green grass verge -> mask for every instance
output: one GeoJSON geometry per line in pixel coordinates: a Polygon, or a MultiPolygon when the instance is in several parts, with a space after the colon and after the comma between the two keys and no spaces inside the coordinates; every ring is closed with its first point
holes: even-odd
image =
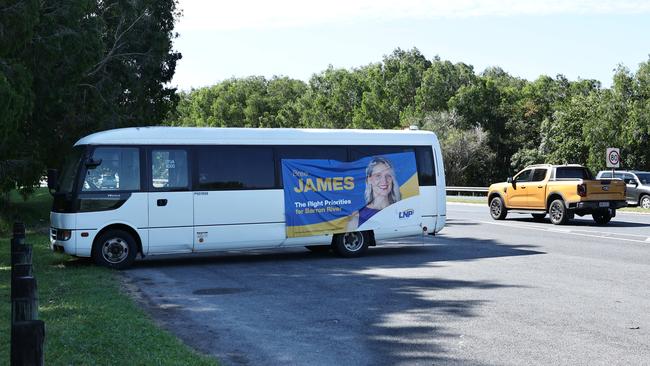
{"type": "Polygon", "coordinates": [[[619,211],[628,212],[634,212],[650,214],[650,210],[639,207],[627,207],[619,209],[619,211]]]}
{"type": "Polygon", "coordinates": [[[447,202],[463,203],[467,203],[478,204],[487,205],[487,198],[478,197],[474,198],[465,197],[459,196],[447,196],[447,202]]]}
{"type": "MultiPolygon", "coordinates": [[[[471,198],[459,196],[447,196],[447,202],[464,203],[487,205],[487,198],[471,198]]],[[[619,209],[619,211],[626,212],[634,212],[650,214],[650,210],[638,207],[626,207],[619,209]]]]}
{"type": "MultiPolygon", "coordinates": [[[[195,352],[169,333],[157,327],[149,316],[124,292],[121,273],[96,266],[89,261],[51,252],[46,234],[34,232],[43,230],[42,219],[49,214],[49,197],[37,195],[34,201],[17,200],[11,210],[2,213],[3,227],[11,229],[11,223],[6,221],[13,213],[20,212],[29,229],[27,242],[33,245],[33,265],[38,287],[39,305],[39,318],[45,322],[46,329],[45,352],[45,365],[217,365],[215,360],[195,352]],[[46,213],[39,212],[47,205],[46,213]]],[[[8,364],[10,357],[10,235],[0,235],[0,300],[0,313],[5,315],[0,318],[0,364],[8,364]]]]}
{"type": "Polygon", "coordinates": [[[27,227],[33,230],[47,228],[49,225],[49,215],[52,205],[52,198],[46,188],[37,188],[33,195],[30,196],[28,200],[24,200],[15,190],[9,193],[9,202],[0,202],[0,236],[11,236],[12,226],[14,221],[23,221],[27,227]]]}

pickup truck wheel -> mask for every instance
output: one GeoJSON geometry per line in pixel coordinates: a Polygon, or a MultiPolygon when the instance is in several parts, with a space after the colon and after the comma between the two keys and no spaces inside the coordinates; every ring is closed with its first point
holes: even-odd
{"type": "Polygon", "coordinates": [[[541,221],[545,218],[546,214],[545,213],[543,214],[532,214],[532,217],[537,221],[541,221]]]}
{"type": "Polygon", "coordinates": [[[549,210],[549,216],[551,223],[557,225],[561,225],[566,224],[569,218],[569,214],[563,200],[559,199],[555,199],[551,204],[549,210]]]}
{"type": "Polygon", "coordinates": [[[502,220],[506,218],[507,212],[503,199],[501,197],[497,196],[492,199],[490,203],[490,213],[493,219],[498,220],[502,220]]]}
{"type": "Polygon", "coordinates": [[[611,218],[612,218],[609,212],[596,212],[598,213],[593,213],[592,216],[597,225],[605,225],[610,222],[611,218]]]}
{"type": "Polygon", "coordinates": [[[644,195],[640,198],[639,202],[639,206],[645,209],[650,209],[650,195],[644,195]]]}

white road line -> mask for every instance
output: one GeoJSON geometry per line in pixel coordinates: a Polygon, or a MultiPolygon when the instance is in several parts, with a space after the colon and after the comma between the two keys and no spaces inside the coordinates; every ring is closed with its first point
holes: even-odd
{"type": "Polygon", "coordinates": [[[481,223],[501,226],[505,226],[515,228],[530,230],[534,230],[559,233],[587,237],[599,238],[604,239],[615,239],[621,241],[626,241],[639,243],[643,243],[650,242],[650,237],[646,238],[645,240],[641,240],[621,238],[612,238],[611,236],[583,234],[570,231],[571,230],[567,231],[567,229],[545,228],[541,228],[532,226],[528,226],[515,224],[510,224],[500,223],[487,221],[475,220],[481,223]]]}
{"type": "Polygon", "coordinates": [[[606,235],[614,235],[627,236],[643,238],[647,238],[647,235],[631,234],[616,233],[599,231],[591,230],[568,230],[574,232],[594,233],[606,235]]]}

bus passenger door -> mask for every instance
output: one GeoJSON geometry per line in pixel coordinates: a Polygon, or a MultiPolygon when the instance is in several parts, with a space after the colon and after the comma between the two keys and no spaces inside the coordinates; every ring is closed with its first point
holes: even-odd
{"type": "Polygon", "coordinates": [[[149,254],[158,254],[191,252],[193,247],[193,195],[190,189],[188,154],[186,149],[173,147],[175,148],[152,148],[149,152],[149,160],[151,165],[148,199],[149,231],[149,254]]]}

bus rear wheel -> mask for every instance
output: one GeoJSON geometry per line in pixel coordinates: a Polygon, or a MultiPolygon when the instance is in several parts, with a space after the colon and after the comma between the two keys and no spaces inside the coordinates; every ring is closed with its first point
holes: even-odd
{"type": "Polygon", "coordinates": [[[122,230],[115,229],[109,230],[99,236],[95,241],[92,252],[92,256],[95,262],[99,265],[115,269],[125,269],[131,266],[135,260],[137,252],[136,242],[132,235],[122,230]]]}
{"type": "Polygon", "coordinates": [[[333,251],[338,255],[342,257],[360,257],[367,251],[370,241],[370,235],[366,232],[361,232],[357,231],[355,232],[349,232],[341,234],[338,234],[334,237],[332,247],[333,251]]]}

